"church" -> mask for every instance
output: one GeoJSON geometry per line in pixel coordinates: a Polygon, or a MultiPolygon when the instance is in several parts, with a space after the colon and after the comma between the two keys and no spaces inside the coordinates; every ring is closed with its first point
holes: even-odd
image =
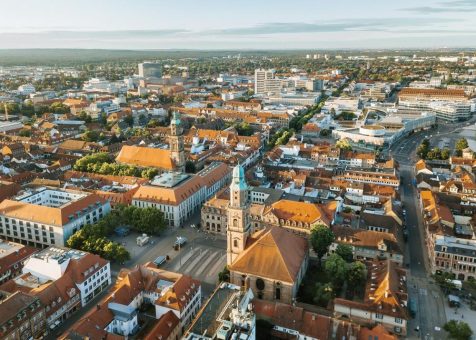
{"type": "Polygon", "coordinates": [[[309,257],[309,247],[307,239],[280,227],[270,227],[256,231],[251,227],[249,189],[245,179],[244,169],[240,164],[233,169],[232,181],[230,188],[230,202],[228,208],[227,249],[227,264],[230,271],[230,283],[240,286],[251,288],[255,296],[260,299],[275,300],[290,304],[294,301],[308,265],[309,257]]]}
{"type": "Polygon", "coordinates": [[[183,173],[185,172],[185,162],[186,164],[184,145],[183,127],[178,113],[174,111],[171,119],[169,141],[169,149],[165,149],[141,146],[129,145],[124,145],[116,158],[116,163],[131,165],[141,167],[150,167],[155,168],[161,172],[168,172],[173,171],[183,173]]]}

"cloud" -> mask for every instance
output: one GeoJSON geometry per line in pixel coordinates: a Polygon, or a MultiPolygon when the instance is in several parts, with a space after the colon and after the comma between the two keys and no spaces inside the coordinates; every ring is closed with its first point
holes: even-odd
{"type": "MultiPolygon", "coordinates": [[[[208,35],[238,35],[242,36],[257,35],[287,34],[298,33],[324,33],[354,31],[365,31],[382,32],[398,30],[399,28],[416,27],[426,27],[431,26],[436,23],[433,18],[386,18],[384,19],[362,19],[357,21],[351,20],[342,20],[330,22],[314,23],[282,22],[266,23],[253,26],[210,30],[198,33],[208,35]]],[[[461,20],[448,18],[439,20],[439,23],[446,22],[456,22],[461,20]]]]}
{"type": "Polygon", "coordinates": [[[438,13],[463,13],[472,12],[476,11],[476,1],[472,0],[448,0],[450,1],[445,1],[437,3],[436,6],[419,6],[400,9],[403,11],[411,12],[419,14],[438,13]]]}
{"type": "Polygon", "coordinates": [[[52,29],[15,31],[13,30],[0,32],[0,48],[14,48],[47,47],[56,48],[65,46],[87,48],[161,48],[200,48],[200,46],[213,46],[213,42],[218,46],[227,46],[235,44],[241,46],[264,46],[280,41],[280,47],[284,41],[289,49],[294,44],[302,44],[306,41],[332,41],[336,40],[343,44],[352,41],[359,41],[366,38],[377,37],[384,39],[398,39],[404,37],[413,37],[424,34],[428,37],[441,34],[467,36],[474,35],[476,31],[463,29],[460,24],[455,27],[454,23],[465,23],[461,20],[452,18],[440,18],[436,20],[431,17],[420,17],[372,18],[331,20],[318,22],[272,22],[249,26],[202,30],[174,29],[114,30],[83,30],[58,28],[52,29]]]}
{"type": "Polygon", "coordinates": [[[16,37],[20,38],[25,37],[31,37],[35,36],[39,38],[47,37],[59,40],[65,40],[70,39],[74,40],[81,39],[94,39],[117,40],[135,38],[143,39],[144,38],[156,38],[177,36],[183,34],[190,33],[190,31],[179,29],[164,29],[160,30],[112,30],[108,31],[104,30],[38,30],[26,32],[18,32],[12,31],[8,32],[0,32],[0,37],[16,37]]]}

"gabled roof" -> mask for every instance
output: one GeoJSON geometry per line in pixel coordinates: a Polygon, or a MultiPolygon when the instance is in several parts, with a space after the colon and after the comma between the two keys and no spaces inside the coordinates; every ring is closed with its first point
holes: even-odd
{"type": "Polygon", "coordinates": [[[316,204],[304,202],[300,202],[288,200],[280,200],[272,204],[271,210],[274,215],[280,219],[289,220],[306,223],[313,223],[321,219],[324,223],[329,224],[328,216],[322,211],[321,207],[316,204]]]}
{"type": "Polygon", "coordinates": [[[170,170],[174,169],[174,164],[171,158],[170,150],[155,148],[134,146],[124,145],[116,158],[116,162],[132,165],[143,167],[152,167],[170,170]]]}
{"type": "Polygon", "coordinates": [[[234,271],[242,273],[247,273],[266,278],[290,283],[294,283],[296,279],[303,262],[308,254],[308,243],[306,239],[279,227],[272,227],[246,249],[241,254],[230,267],[230,271],[234,271]]]}

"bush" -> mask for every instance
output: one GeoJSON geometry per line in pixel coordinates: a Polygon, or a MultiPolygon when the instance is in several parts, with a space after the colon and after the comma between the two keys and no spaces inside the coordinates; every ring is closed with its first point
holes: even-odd
{"type": "Polygon", "coordinates": [[[470,327],[467,323],[462,321],[450,320],[444,325],[444,329],[449,333],[450,337],[450,338],[458,340],[466,340],[470,339],[473,333],[473,332],[470,327]]]}

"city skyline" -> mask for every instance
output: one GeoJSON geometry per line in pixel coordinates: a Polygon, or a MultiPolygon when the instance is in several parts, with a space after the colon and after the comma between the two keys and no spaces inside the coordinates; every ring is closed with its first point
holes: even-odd
{"type": "Polygon", "coordinates": [[[145,0],[134,2],[106,0],[96,3],[89,0],[81,2],[73,1],[66,3],[56,0],[50,1],[46,4],[31,0],[26,0],[20,4],[6,3],[1,6],[4,13],[14,13],[9,16],[4,16],[0,25],[0,45],[2,49],[19,48],[93,48],[116,49],[301,49],[350,48],[416,48],[471,47],[476,36],[476,31],[470,28],[476,8],[476,3],[468,0],[419,1],[417,5],[407,0],[392,4],[376,3],[366,0],[357,3],[346,0],[339,1],[339,5],[300,0],[293,2],[275,1],[272,6],[263,2],[257,3],[247,0],[231,8],[216,0],[210,0],[204,4],[187,0],[168,3],[145,0]]]}

